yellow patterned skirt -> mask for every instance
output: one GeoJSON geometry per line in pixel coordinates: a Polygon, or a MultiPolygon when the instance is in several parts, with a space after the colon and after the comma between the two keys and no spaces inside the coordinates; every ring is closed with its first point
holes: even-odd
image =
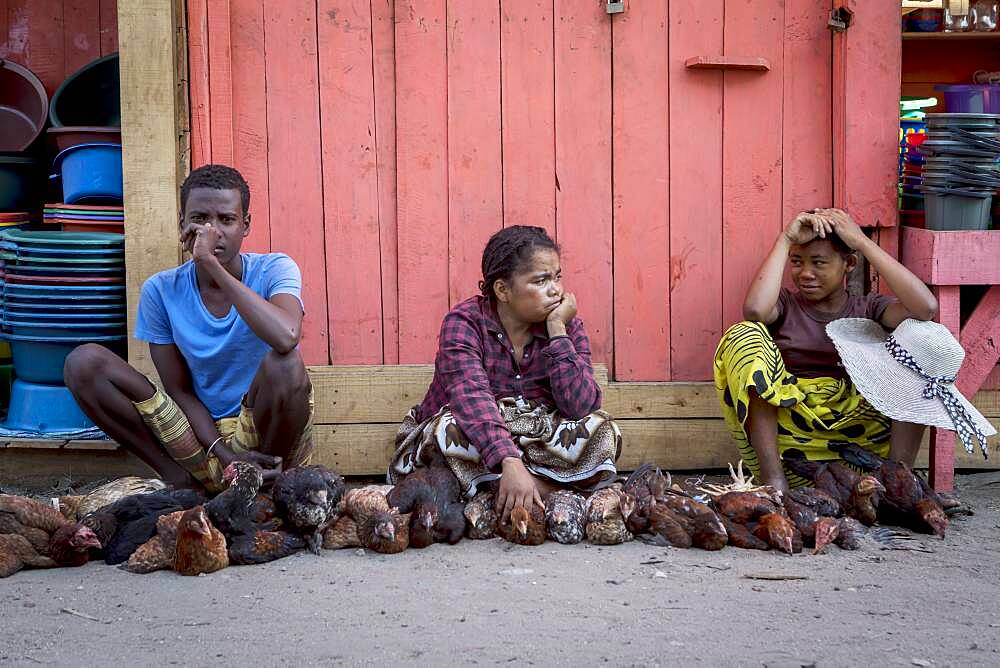
{"type": "MultiPolygon", "coordinates": [[[[715,386],[727,425],[743,459],[755,476],[759,476],[758,459],[750,444],[745,426],[749,404],[749,393],[752,388],[760,398],[777,407],[777,442],[779,454],[796,447],[810,460],[829,460],[838,458],[837,454],[828,448],[829,443],[855,443],[883,457],[888,455],[892,421],[874,409],[849,381],[827,377],[817,378],[798,378],[787,371],[780,352],[765,325],[755,322],[740,322],[727,329],[717,349],[714,362],[715,386]]],[[[790,487],[803,486],[809,482],[785,469],[790,487]]]]}

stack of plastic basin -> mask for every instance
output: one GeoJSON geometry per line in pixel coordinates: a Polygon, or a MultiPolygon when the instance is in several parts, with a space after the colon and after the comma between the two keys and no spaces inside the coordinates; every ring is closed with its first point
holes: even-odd
{"type": "Polygon", "coordinates": [[[45,205],[43,213],[43,222],[48,225],[57,225],[64,231],[124,232],[124,208],[119,205],[90,205],[55,203],[45,205]]]}
{"type": "Polygon", "coordinates": [[[925,194],[926,228],[936,230],[984,230],[989,226],[992,199],[1000,184],[1000,171],[996,168],[1000,154],[1000,114],[964,113],[927,114],[927,139],[921,144],[921,151],[926,157],[920,190],[925,194]]]}
{"type": "Polygon", "coordinates": [[[126,349],[126,324],[124,270],[124,236],[120,234],[14,230],[0,233],[0,258],[3,275],[0,284],[0,331],[11,347],[15,380],[11,389],[10,406],[4,428],[41,433],[59,433],[92,427],[63,384],[63,366],[67,355],[78,345],[97,342],[124,357],[126,349]]]}

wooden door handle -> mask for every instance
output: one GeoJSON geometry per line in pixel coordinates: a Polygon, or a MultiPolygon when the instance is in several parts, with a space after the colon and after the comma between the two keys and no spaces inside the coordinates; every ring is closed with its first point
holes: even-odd
{"type": "Polygon", "coordinates": [[[685,68],[696,69],[734,70],[755,71],[769,71],[771,67],[767,59],[759,57],[731,56],[697,56],[686,59],[685,68]]]}

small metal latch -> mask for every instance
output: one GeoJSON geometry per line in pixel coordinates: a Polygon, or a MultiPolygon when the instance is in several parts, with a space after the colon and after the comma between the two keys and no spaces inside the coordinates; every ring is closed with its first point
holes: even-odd
{"type": "Polygon", "coordinates": [[[828,28],[834,32],[844,32],[852,25],[853,17],[853,12],[845,7],[832,10],[828,22],[828,28]]]}
{"type": "Polygon", "coordinates": [[[612,14],[623,13],[625,10],[625,5],[624,0],[615,1],[613,0],[608,0],[606,6],[606,14],[612,14]]]}

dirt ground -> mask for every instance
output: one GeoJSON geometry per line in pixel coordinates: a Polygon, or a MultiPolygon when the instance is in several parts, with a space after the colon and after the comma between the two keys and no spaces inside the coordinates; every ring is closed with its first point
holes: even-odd
{"type": "Polygon", "coordinates": [[[977,514],[954,520],[945,540],[923,537],[907,543],[929,552],[885,549],[868,542],[862,551],[789,556],[727,548],[719,552],[667,549],[634,542],[616,547],[545,545],[535,548],[513,546],[496,539],[383,556],[351,549],[315,555],[301,554],[263,566],[230,568],[205,577],[185,578],[168,571],[138,576],[98,563],[75,569],[23,571],[0,583],[0,665],[73,665],[346,664],[679,665],[814,666],[873,665],[957,666],[1000,665],[1000,572],[995,554],[1000,530],[1000,473],[959,477],[959,493],[977,514]],[[800,579],[757,579],[793,575],[800,579]]]}

